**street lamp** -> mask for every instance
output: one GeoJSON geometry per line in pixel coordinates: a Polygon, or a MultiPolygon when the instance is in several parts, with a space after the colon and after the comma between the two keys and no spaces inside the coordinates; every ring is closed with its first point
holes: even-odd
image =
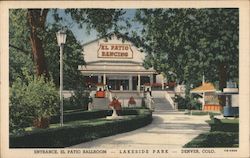
{"type": "Polygon", "coordinates": [[[63,90],[63,48],[66,41],[66,32],[65,30],[61,30],[56,33],[56,34],[58,45],[60,48],[60,115],[61,113],[60,118],[60,126],[63,126],[63,98],[62,94],[63,90]]]}

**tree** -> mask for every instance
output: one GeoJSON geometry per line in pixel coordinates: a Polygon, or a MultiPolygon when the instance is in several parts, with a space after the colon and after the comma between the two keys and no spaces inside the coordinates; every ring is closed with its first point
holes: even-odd
{"type": "Polygon", "coordinates": [[[27,14],[27,10],[18,10],[14,9],[9,11],[9,41],[10,45],[9,56],[9,65],[10,63],[9,70],[9,76],[10,86],[17,78],[21,78],[23,81],[25,77],[22,73],[22,69],[26,69],[29,73],[29,74],[33,74],[33,71],[34,67],[32,59],[31,48],[29,44],[28,45],[29,41],[28,34],[29,36],[29,31],[27,27],[27,21],[25,21],[25,15],[27,14]]]}
{"type": "MultiPolygon", "coordinates": [[[[35,63],[36,71],[36,75],[39,76],[44,73],[47,78],[48,76],[48,70],[44,53],[43,40],[41,36],[46,30],[45,29],[46,20],[49,10],[47,9],[28,9],[28,12],[27,16],[29,24],[30,32],[30,42],[31,42],[33,58],[35,63]]],[[[106,33],[109,28],[110,30],[114,24],[116,27],[116,23],[119,19],[119,16],[123,14],[121,10],[109,9],[111,10],[105,9],[67,9],[64,13],[71,15],[72,19],[79,24],[79,27],[82,27],[83,23],[87,23],[88,29],[94,28],[95,29],[102,34],[106,33]]],[[[61,19],[58,14],[56,8],[54,11],[53,9],[55,20],[58,21],[61,19]]]]}
{"type": "Polygon", "coordinates": [[[144,28],[141,33],[142,37],[136,37],[137,45],[143,48],[146,53],[147,53],[144,65],[147,67],[154,67],[159,72],[163,72],[167,76],[171,76],[169,72],[176,75],[180,82],[185,82],[187,85],[192,84],[198,84],[202,79],[202,75],[205,74],[206,80],[213,82],[219,81],[219,88],[221,89],[225,87],[226,81],[230,79],[238,81],[238,60],[239,54],[238,50],[239,38],[238,34],[239,28],[239,14],[238,9],[144,9],[138,11],[136,15],[136,20],[140,22],[144,28]]]}
{"type": "Polygon", "coordinates": [[[33,59],[35,63],[36,73],[37,76],[41,76],[43,73],[48,79],[49,75],[49,74],[45,58],[43,44],[42,39],[41,37],[45,30],[46,18],[49,10],[47,9],[28,9],[27,16],[29,25],[30,33],[30,43],[31,43],[33,59]]]}
{"type": "MultiPolygon", "coordinates": [[[[57,9],[14,9],[10,11],[10,76],[11,84],[17,76],[22,76],[22,67],[28,68],[32,74],[39,76],[43,73],[47,78],[51,75],[56,85],[59,85],[59,49],[56,42],[56,38],[55,34],[62,26],[60,22],[63,18],[59,14],[57,9]],[[52,24],[46,21],[49,12],[52,14],[56,22],[52,24]]],[[[70,16],[81,28],[85,22],[88,26],[86,31],[92,29],[96,29],[102,36],[113,27],[119,27],[116,23],[121,15],[123,14],[122,10],[109,9],[68,9],[63,11],[70,16]]],[[[66,89],[73,89],[78,84],[82,82],[81,75],[78,70],[78,65],[84,65],[84,60],[81,54],[81,45],[75,38],[69,29],[67,33],[68,35],[64,51],[64,84],[66,89]]],[[[70,28],[71,24],[67,24],[70,28]]]]}

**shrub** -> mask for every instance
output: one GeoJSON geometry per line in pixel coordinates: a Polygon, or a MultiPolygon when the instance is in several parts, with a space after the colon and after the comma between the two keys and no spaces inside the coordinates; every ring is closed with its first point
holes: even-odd
{"type": "MultiPolygon", "coordinates": [[[[104,118],[109,115],[112,115],[112,110],[102,110],[92,111],[88,111],[80,110],[82,111],[77,111],[66,113],[64,113],[64,122],[67,122],[81,120],[88,120],[100,118],[104,118]]],[[[143,111],[143,109],[126,109],[121,111],[121,115],[138,115],[142,113],[143,111]]],[[[60,121],[60,115],[55,115],[57,116],[52,116],[50,122],[53,123],[59,123],[60,121]]]]}
{"type": "Polygon", "coordinates": [[[140,115],[127,117],[121,120],[112,120],[100,119],[96,121],[91,121],[88,123],[82,122],[84,123],[78,122],[75,124],[71,123],[66,126],[55,128],[44,129],[36,131],[32,131],[22,135],[16,136],[10,135],[10,148],[24,148],[31,147],[29,148],[46,147],[66,147],[88,141],[102,137],[113,135],[119,133],[127,132],[144,126],[152,122],[152,114],[149,110],[142,109],[138,110],[133,110],[140,115]]]}
{"type": "Polygon", "coordinates": [[[225,123],[218,119],[214,118],[214,119],[208,122],[211,128],[210,127],[210,131],[215,131],[230,132],[239,132],[239,124],[237,123],[225,123]]]}
{"type": "Polygon", "coordinates": [[[178,109],[188,109],[189,103],[189,98],[184,98],[180,96],[177,95],[175,98],[175,101],[178,105],[178,109]]]}
{"type": "MultiPolygon", "coordinates": [[[[79,120],[88,120],[92,119],[103,118],[107,116],[107,115],[111,115],[112,113],[112,111],[110,110],[106,110],[90,111],[86,111],[82,110],[80,111],[71,112],[67,113],[64,113],[64,122],[74,121],[79,120]]],[[[60,121],[60,115],[56,115],[56,116],[51,117],[51,123],[59,123],[60,121]]]]}
{"type": "Polygon", "coordinates": [[[201,108],[201,103],[200,103],[195,99],[191,97],[187,96],[184,98],[180,96],[177,95],[175,98],[175,101],[178,105],[178,109],[184,109],[195,110],[193,109],[198,110],[202,109],[201,108]]]}
{"type": "Polygon", "coordinates": [[[24,128],[28,126],[32,126],[34,120],[42,120],[42,118],[48,118],[53,115],[57,113],[58,109],[59,97],[58,92],[54,85],[52,81],[45,81],[44,77],[39,77],[27,76],[27,82],[22,82],[21,79],[17,79],[13,84],[10,90],[10,132],[13,133],[17,132],[22,132],[24,128]]]}
{"type": "Polygon", "coordinates": [[[195,138],[190,142],[183,146],[188,148],[207,147],[233,147],[238,146],[239,142],[239,133],[235,132],[225,132],[215,131],[217,132],[212,132],[201,134],[195,138]]]}

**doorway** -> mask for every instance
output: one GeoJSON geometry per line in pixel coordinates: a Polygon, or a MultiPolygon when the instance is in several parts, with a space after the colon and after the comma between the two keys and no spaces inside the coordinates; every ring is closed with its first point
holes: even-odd
{"type": "Polygon", "coordinates": [[[109,89],[114,90],[129,90],[129,80],[114,79],[110,79],[109,81],[108,79],[108,83],[109,89]]]}

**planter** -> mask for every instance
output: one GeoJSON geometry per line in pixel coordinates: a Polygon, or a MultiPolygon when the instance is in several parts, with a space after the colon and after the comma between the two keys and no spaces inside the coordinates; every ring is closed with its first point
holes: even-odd
{"type": "Polygon", "coordinates": [[[105,96],[105,91],[96,91],[96,98],[104,98],[105,96]]]}

